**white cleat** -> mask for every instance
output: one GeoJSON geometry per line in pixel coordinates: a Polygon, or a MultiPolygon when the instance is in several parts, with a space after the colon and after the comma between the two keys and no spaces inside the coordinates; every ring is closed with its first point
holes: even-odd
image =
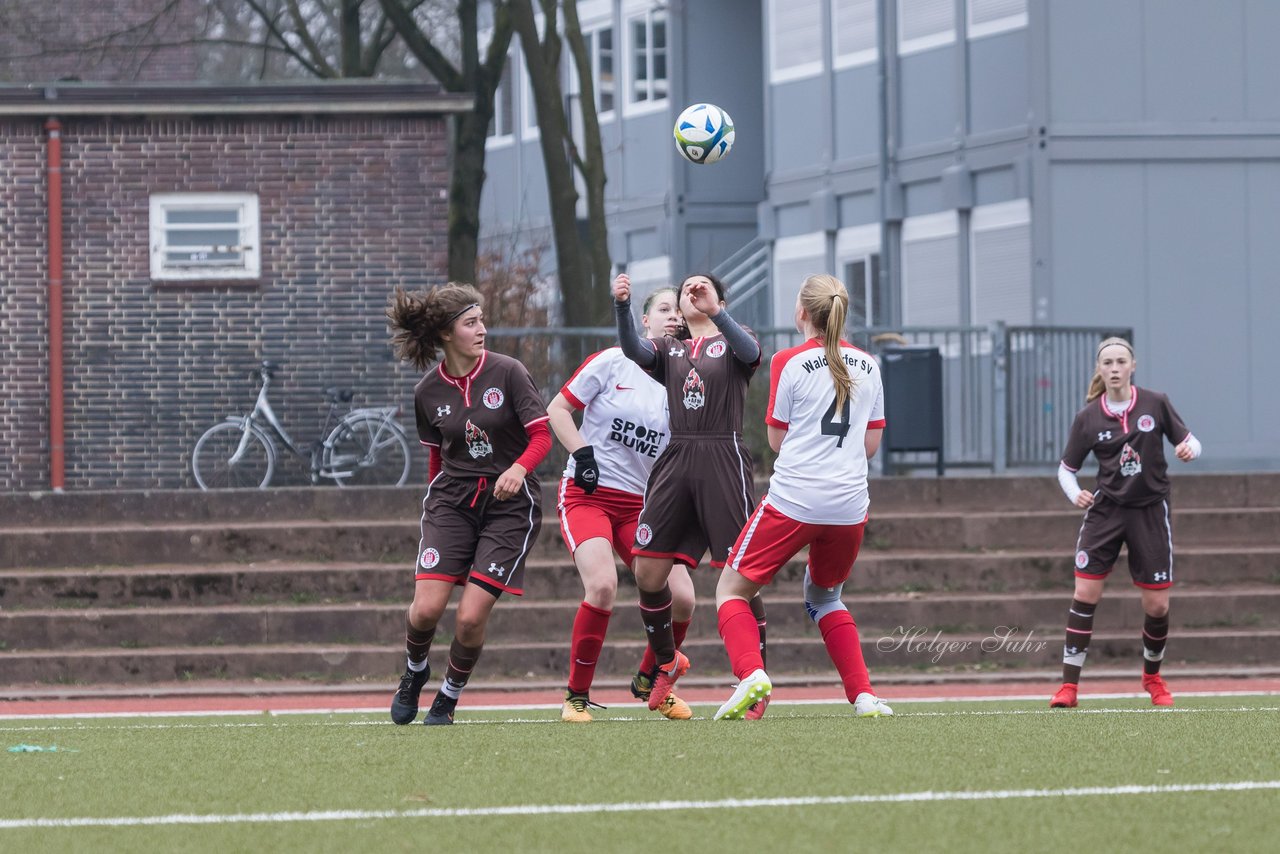
{"type": "Polygon", "coordinates": [[[748,709],[771,694],[772,684],[766,672],[761,669],[757,669],[738,683],[731,697],[714,715],[714,720],[741,720],[748,709]]]}
{"type": "Polygon", "coordinates": [[[858,717],[871,718],[893,715],[893,709],[882,700],[869,692],[862,692],[856,698],[854,704],[855,713],[858,717]]]}

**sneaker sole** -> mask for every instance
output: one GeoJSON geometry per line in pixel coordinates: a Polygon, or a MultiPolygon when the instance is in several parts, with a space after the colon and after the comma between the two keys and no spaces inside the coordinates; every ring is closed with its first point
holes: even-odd
{"type": "Polygon", "coordinates": [[[771,694],[772,684],[768,681],[760,681],[753,685],[739,697],[737,691],[714,715],[714,720],[741,720],[749,708],[771,694]]]}

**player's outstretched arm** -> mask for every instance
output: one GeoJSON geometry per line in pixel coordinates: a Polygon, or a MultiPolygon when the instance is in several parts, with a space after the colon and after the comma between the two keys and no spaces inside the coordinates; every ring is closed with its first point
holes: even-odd
{"type": "Polygon", "coordinates": [[[620,347],[626,356],[643,368],[652,368],[657,362],[657,356],[653,344],[639,336],[631,313],[630,290],[630,280],[625,273],[617,276],[614,281],[613,288],[615,315],[620,347]]]}

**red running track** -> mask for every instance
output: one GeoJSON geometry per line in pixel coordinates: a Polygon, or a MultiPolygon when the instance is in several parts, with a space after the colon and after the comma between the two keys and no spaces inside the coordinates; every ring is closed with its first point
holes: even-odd
{"type": "MultiPolygon", "coordinates": [[[[0,701],[0,716],[78,716],[183,713],[346,711],[388,708],[394,684],[382,691],[274,694],[233,693],[223,695],[46,699],[24,699],[0,701]]],[[[1013,682],[993,684],[981,683],[894,685],[879,689],[885,701],[962,699],[1041,698],[1046,702],[1058,685],[1046,682],[1013,682]]],[[[1173,694],[1280,694],[1280,678],[1169,678],[1173,694]]],[[[563,699],[563,692],[543,689],[524,692],[475,689],[465,693],[460,708],[486,706],[520,707],[558,705],[563,699]]],[[[1140,680],[1103,678],[1083,681],[1080,699],[1084,708],[1100,702],[1103,695],[1141,695],[1140,680]]],[[[774,701],[846,701],[837,686],[782,686],[774,688],[774,701]]],[[[689,687],[677,693],[691,703],[720,703],[729,696],[729,688],[689,687]]],[[[637,704],[626,689],[606,689],[593,694],[593,700],[607,705],[637,704]]]]}

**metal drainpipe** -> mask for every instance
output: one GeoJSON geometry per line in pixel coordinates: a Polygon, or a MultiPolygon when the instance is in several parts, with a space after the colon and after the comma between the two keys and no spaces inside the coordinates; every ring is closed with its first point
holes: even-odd
{"type": "Polygon", "coordinates": [[[65,466],[63,362],[63,331],[62,166],[61,123],[51,116],[44,125],[47,132],[48,276],[49,400],[50,487],[59,494],[64,488],[65,466]]]}

